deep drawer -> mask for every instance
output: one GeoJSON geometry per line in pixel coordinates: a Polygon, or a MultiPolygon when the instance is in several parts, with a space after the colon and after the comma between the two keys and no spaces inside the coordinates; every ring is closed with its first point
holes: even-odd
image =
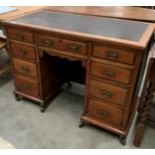
{"type": "Polygon", "coordinates": [[[12,28],[9,28],[7,29],[8,33],[8,37],[15,40],[26,42],[33,43],[34,41],[34,37],[33,32],[21,30],[16,29],[12,28]]]}
{"type": "Polygon", "coordinates": [[[11,43],[10,45],[11,47],[12,54],[15,55],[25,58],[32,59],[36,59],[36,53],[34,48],[29,46],[25,46],[20,44],[15,43],[11,43]]]}
{"type": "Polygon", "coordinates": [[[103,46],[94,46],[93,49],[93,56],[96,57],[103,59],[107,59],[113,61],[124,63],[129,64],[134,64],[135,59],[136,55],[136,52],[132,52],[118,49],[111,48],[103,46]]]}
{"type": "Polygon", "coordinates": [[[37,71],[36,64],[29,62],[19,59],[13,58],[13,63],[15,72],[24,74],[29,75],[33,77],[37,77],[37,71]]]}
{"type": "Polygon", "coordinates": [[[75,41],[68,40],[56,38],[54,37],[50,37],[42,35],[41,34],[38,38],[38,42],[39,46],[41,46],[55,49],[60,50],[67,52],[69,52],[77,54],[86,55],[86,43],[83,43],[75,41]]]}
{"type": "Polygon", "coordinates": [[[14,81],[15,79],[15,82],[16,90],[22,93],[24,93],[31,96],[35,97],[39,97],[39,90],[38,81],[35,81],[31,79],[20,76],[17,76],[16,74],[14,81]]]}
{"type": "Polygon", "coordinates": [[[90,88],[89,95],[92,96],[98,97],[105,100],[110,101],[112,102],[123,106],[125,102],[126,97],[128,90],[123,88],[108,84],[103,83],[98,81],[92,80],[90,80],[90,88]]]}
{"type": "Polygon", "coordinates": [[[92,62],[91,67],[91,74],[102,78],[106,78],[105,79],[114,81],[126,84],[129,84],[131,76],[131,70],[129,70],[113,66],[111,66],[104,64],[100,63],[92,62]]]}
{"type": "Polygon", "coordinates": [[[93,100],[89,100],[88,107],[88,114],[102,120],[107,121],[108,124],[110,122],[115,124],[117,125],[121,125],[123,118],[123,111],[119,109],[108,104],[108,102],[98,102],[93,100]]]}

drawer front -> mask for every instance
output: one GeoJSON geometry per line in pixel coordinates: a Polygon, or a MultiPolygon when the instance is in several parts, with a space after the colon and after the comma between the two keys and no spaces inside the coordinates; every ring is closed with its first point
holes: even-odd
{"type": "Polygon", "coordinates": [[[100,63],[92,62],[91,69],[91,74],[99,77],[114,81],[119,82],[126,84],[129,84],[131,75],[131,71],[129,70],[128,70],[121,68],[113,66],[111,66],[104,64],[100,63]]]}
{"type": "Polygon", "coordinates": [[[35,59],[36,57],[36,53],[34,48],[33,47],[21,45],[21,44],[12,43],[10,44],[12,53],[14,55],[20,56],[24,58],[35,59]]]}
{"type": "Polygon", "coordinates": [[[119,109],[108,104],[108,102],[99,102],[91,100],[89,100],[88,107],[88,114],[89,114],[95,117],[105,121],[113,123],[117,125],[121,125],[123,118],[123,111],[119,109]]]}
{"type": "Polygon", "coordinates": [[[22,30],[24,31],[21,30],[10,28],[7,29],[8,33],[8,37],[12,39],[14,39],[20,41],[32,43],[34,42],[34,38],[33,33],[29,31],[26,31],[22,30]]]}
{"type": "Polygon", "coordinates": [[[39,91],[38,82],[30,79],[28,78],[23,77],[19,76],[15,76],[15,82],[16,88],[19,92],[24,93],[28,95],[35,96],[33,97],[38,97],[39,95],[39,91]]]}
{"type": "Polygon", "coordinates": [[[128,91],[126,89],[119,87],[108,84],[103,83],[98,81],[92,80],[90,80],[90,90],[89,95],[92,96],[98,97],[105,100],[110,101],[117,104],[122,105],[124,105],[126,97],[128,91]]]}
{"type": "Polygon", "coordinates": [[[102,46],[94,46],[93,49],[93,56],[96,57],[104,59],[106,59],[118,62],[129,64],[134,64],[135,59],[136,55],[136,52],[132,52],[118,49],[111,48],[102,46]]]}
{"type": "Polygon", "coordinates": [[[19,59],[13,58],[13,63],[15,72],[21,73],[32,76],[33,77],[37,77],[37,73],[36,64],[32,63],[19,59]]]}
{"type": "Polygon", "coordinates": [[[38,42],[39,46],[42,46],[55,49],[64,51],[77,54],[86,55],[86,43],[83,43],[69,40],[61,39],[52,37],[42,36],[43,35],[39,36],[39,38],[38,42]]]}

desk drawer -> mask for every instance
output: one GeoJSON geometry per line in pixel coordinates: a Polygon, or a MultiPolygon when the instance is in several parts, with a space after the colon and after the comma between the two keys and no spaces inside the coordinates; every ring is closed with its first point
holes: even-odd
{"type": "Polygon", "coordinates": [[[107,103],[109,102],[102,102],[102,103],[97,101],[91,100],[89,100],[88,107],[88,114],[90,114],[90,115],[105,121],[113,123],[117,125],[121,125],[123,118],[123,110],[117,108],[112,106],[109,104],[107,103]]]}
{"type": "Polygon", "coordinates": [[[25,46],[21,44],[13,43],[11,43],[11,46],[10,44],[12,53],[14,55],[20,56],[24,58],[35,59],[36,57],[36,53],[34,48],[29,46],[25,46]]]}
{"type": "Polygon", "coordinates": [[[55,49],[60,50],[77,54],[86,55],[86,43],[83,43],[75,41],[68,40],[56,38],[54,37],[49,37],[40,35],[39,38],[38,42],[39,46],[42,46],[55,49]]]}
{"type": "Polygon", "coordinates": [[[110,80],[116,81],[119,82],[126,84],[129,84],[131,75],[131,70],[128,70],[121,68],[113,66],[111,66],[104,64],[100,63],[92,62],[91,69],[91,74],[96,76],[110,80]]]}
{"type": "Polygon", "coordinates": [[[32,63],[22,60],[14,58],[13,59],[13,63],[15,71],[16,72],[21,73],[32,76],[33,77],[37,77],[37,73],[36,64],[32,63]]]}
{"type": "Polygon", "coordinates": [[[93,56],[96,57],[104,59],[106,59],[118,62],[130,64],[134,64],[135,59],[136,55],[136,52],[132,52],[118,49],[111,48],[102,46],[94,46],[93,49],[93,56]]]}
{"type": "Polygon", "coordinates": [[[98,97],[105,100],[110,101],[112,102],[123,106],[124,105],[127,93],[128,92],[127,89],[126,89],[119,87],[108,84],[103,83],[98,81],[92,80],[90,80],[90,90],[89,95],[92,96],[98,97]]]}
{"type": "Polygon", "coordinates": [[[34,37],[33,33],[29,31],[26,31],[22,30],[24,31],[21,30],[10,28],[7,29],[8,33],[8,37],[12,39],[18,40],[19,41],[33,43],[34,41],[34,37]]]}
{"type": "Polygon", "coordinates": [[[39,90],[38,81],[35,81],[31,79],[19,76],[16,75],[14,81],[15,79],[15,83],[17,91],[24,93],[25,93],[32,96],[37,97],[39,96],[39,90]]]}

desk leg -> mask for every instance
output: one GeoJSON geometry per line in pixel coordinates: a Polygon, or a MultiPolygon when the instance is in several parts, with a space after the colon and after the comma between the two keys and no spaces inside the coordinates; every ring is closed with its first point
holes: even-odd
{"type": "Polygon", "coordinates": [[[155,82],[150,81],[149,86],[146,91],[146,93],[143,105],[141,110],[139,114],[139,119],[138,124],[136,130],[134,141],[134,145],[137,147],[139,147],[143,137],[144,133],[144,129],[147,122],[149,118],[149,113],[152,106],[153,92],[154,94],[155,88],[155,82]]]}

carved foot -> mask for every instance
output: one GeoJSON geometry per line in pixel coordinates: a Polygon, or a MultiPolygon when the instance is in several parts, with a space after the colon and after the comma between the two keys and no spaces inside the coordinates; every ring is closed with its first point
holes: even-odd
{"type": "Polygon", "coordinates": [[[120,136],[120,143],[123,145],[127,144],[126,143],[126,137],[124,136],[120,136]]]}
{"type": "Polygon", "coordinates": [[[22,98],[20,95],[16,94],[14,94],[16,101],[20,101],[22,98]]]}
{"type": "Polygon", "coordinates": [[[67,81],[68,87],[69,88],[73,87],[72,86],[71,82],[69,81],[67,81]]]}
{"type": "Polygon", "coordinates": [[[45,107],[41,106],[40,108],[40,112],[42,112],[42,114],[45,110],[45,107]]]}
{"type": "Polygon", "coordinates": [[[85,126],[86,122],[85,121],[81,121],[79,125],[79,128],[81,128],[85,126]]]}

